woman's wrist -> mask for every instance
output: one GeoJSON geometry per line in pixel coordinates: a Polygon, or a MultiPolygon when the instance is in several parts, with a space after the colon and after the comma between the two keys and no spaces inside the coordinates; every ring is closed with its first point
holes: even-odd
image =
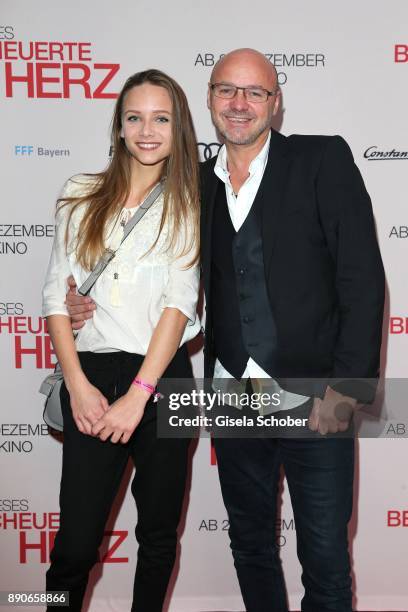
{"type": "Polygon", "coordinates": [[[84,373],[81,369],[74,371],[68,374],[64,374],[64,381],[67,388],[68,392],[72,392],[78,390],[89,382],[84,373]]]}
{"type": "Polygon", "coordinates": [[[130,386],[128,393],[130,397],[135,398],[145,398],[147,402],[149,400],[151,396],[151,392],[147,389],[142,386],[136,384],[135,385],[133,380],[130,386]]]}
{"type": "Polygon", "coordinates": [[[135,376],[137,377],[133,380],[129,391],[135,396],[142,396],[148,399],[152,398],[155,403],[161,398],[160,393],[157,393],[156,386],[144,379],[139,376],[135,376]]]}

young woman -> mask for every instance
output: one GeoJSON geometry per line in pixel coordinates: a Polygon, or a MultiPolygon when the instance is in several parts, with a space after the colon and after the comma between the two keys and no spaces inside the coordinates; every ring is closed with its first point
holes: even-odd
{"type": "Polygon", "coordinates": [[[185,343],[196,335],[200,328],[196,313],[199,278],[198,265],[198,167],[196,138],[185,94],[174,80],[156,69],[134,74],[127,80],[117,100],[112,125],[113,156],[107,170],[95,175],[81,175],[68,181],[58,202],[56,233],[43,293],[43,312],[64,377],[61,394],[64,422],[63,464],[60,496],[61,524],[51,556],[51,565],[47,573],[47,591],[64,590],[71,592],[69,610],[80,611],[90,569],[94,565],[106,522],[129,456],[137,466],[132,486],[138,514],[136,537],[139,544],[132,612],[160,612],[175,559],[178,527],[185,485],[189,440],[158,438],[156,434],[156,405],[151,397],[159,377],[189,378],[192,373],[185,343]],[[123,227],[145,198],[161,180],[164,186],[163,192],[135,227],[94,285],[91,295],[98,308],[74,341],[69,317],[65,306],[66,280],[72,273],[78,287],[86,280],[105,248],[117,249],[123,235],[123,227]]]}

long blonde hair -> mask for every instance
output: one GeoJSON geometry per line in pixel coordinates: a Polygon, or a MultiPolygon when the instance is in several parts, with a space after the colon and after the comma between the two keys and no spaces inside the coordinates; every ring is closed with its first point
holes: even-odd
{"type": "Polygon", "coordinates": [[[166,223],[169,223],[168,241],[167,248],[172,249],[178,242],[179,235],[184,234],[184,243],[178,255],[192,254],[190,266],[197,262],[199,255],[199,183],[197,142],[191,115],[186,97],[182,89],[171,77],[156,69],[151,69],[135,74],[128,78],[119,94],[112,119],[111,140],[113,147],[113,154],[107,169],[97,174],[87,175],[91,178],[89,191],[79,197],[68,197],[60,199],[57,204],[70,205],[67,227],[66,244],[69,238],[68,233],[69,222],[74,211],[82,204],[87,204],[78,232],[76,248],[76,256],[79,263],[87,270],[92,270],[104,250],[104,231],[107,223],[119,213],[129,195],[131,186],[131,157],[121,136],[123,103],[125,96],[133,87],[148,83],[165,88],[169,94],[172,104],[172,141],[171,152],[165,164],[162,179],[165,175],[163,212],[157,238],[150,250],[155,246],[166,223]],[[190,229],[188,236],[181,230],[188,225],[190,229]]]}

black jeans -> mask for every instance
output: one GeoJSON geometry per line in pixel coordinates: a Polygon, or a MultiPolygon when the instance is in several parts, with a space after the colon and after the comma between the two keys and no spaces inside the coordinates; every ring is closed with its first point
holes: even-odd
{"type": "MultiPolygon", "coordinates": [[[[177,544],[177,528],[181,513],[185,487],[190,440],[156,438],[156,410],[161,406],[149,401],[142,419],[127,445],[114,444],[80,433],[73,420],[68,393],[64,385],[61,392],[64,422],[63,460],[60,499],[61,519],[60,526],[51,555],[51,563],[46,579],[46,590],[70,590],[70,611],[80,612],[90,570],[97,560],[97,551],[103,537],[105,525],[129,457],[133,460],[136,470],[131,489],[136,503],[138,518],[135,534],[139,545],[137,566],[135,576],[132,612],[161,612],[175,559],[177,544]]],[[[83,370],[91,383],[97,387],[111,403],[126,392],[143,360],[143,356],[124,353],[96,353],[82,352],[79,356],[83,370]]],[[[184,378],[193,377],[186,347],[179,350],[163,376],[184,378]]],[[[48,610],[61,609],[48,606],[48,610]]]]}
{"type": "Polygon", "coordinates": [[[347,526],[351,516],[354,466],[354,438],[324,438],[317,435],[313,438],[214,438],[222,493],[230,524],[229,532],[234,563],[247,612],[288,612],[286,593],[276,537],[277,501],[280,465],[284,467],[291,498],[296,528],[298,558],[302,566],[302,581],[306,591],[300,608],[305,612],[352,612],[351,582],[347,535],[347,526]]]}

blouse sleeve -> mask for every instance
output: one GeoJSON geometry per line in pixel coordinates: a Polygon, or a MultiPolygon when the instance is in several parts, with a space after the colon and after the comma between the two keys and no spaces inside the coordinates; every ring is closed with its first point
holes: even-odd
{"type": "MultiPolygon", "coordinates": [[[[71,272],[65,244],[65,235],[69,212],[69,205],[63,206],[61,204],[56,213],[56,229],[50,258],[42,293],[42,316],[45,317],[50,315],[59,314],[69,316],[65,303],[65,299],[67,290],[67,279],[71,272]]],[[[65,185],[62,191],[61,198],[65,196],[71,195],[70,188],[71,178],[65,185]]]]}
{"type": "Polygon", "coordinates": [[[169,278],[164,291],[164,308],[169,307],[179,309],[189,320],[187,325],[194,325],[197,315],[196,310],[198,299],[200,276],[199,265],[197,264],[187,268],[193,257],[193,249],[186,254],[173,258],[169,267],[169,278]]]}

